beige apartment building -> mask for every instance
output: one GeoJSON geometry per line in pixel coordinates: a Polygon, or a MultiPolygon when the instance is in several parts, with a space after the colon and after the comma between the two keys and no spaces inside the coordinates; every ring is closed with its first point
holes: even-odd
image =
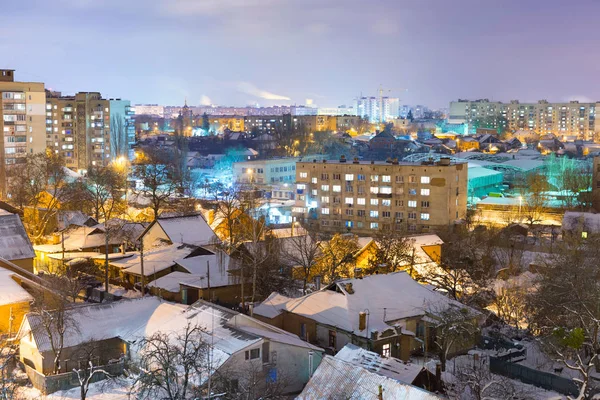
{"type": "Polygon", "coordinates": [[[600,141],[600,123],[596,123],[596,111],[600,109],[600,102],[588,103],[581,103],[577,101],[573,101],[566,103],[550,103],[545,100],[541,100],[536,103],[524,103],[514,100],[509,103],[492,102],[487,99],[474,100],[476,101],[460,100],[450,103],[450,110],[449,123],[468,123],[470,128],[488,128],[502,131],[507,129],[512,131],[523,130],[529,130],[541,135],[553,133],[559,137],[573,135],[585,140],[600,141]]]}
{"type": "Polygon", "coordinates": [[[467,208],[467,164],[451,162],[450,159],[442,159],[438,162],[410,163],[393,161],[387,162],[367,162],[341,159],[333,161],[296,162],[296,205],[293,210],[293,214],[297,221],[314,226],[318,225],[322,231],[344,232],[349,231],[362,234],[372,234],[379,230],[392,230],[416,232],[426,232],[435,227],[446,227],[465,217],[467,208]]]}
{"type": "Polygon", "coordinates": [[[90,166],[104,166],[120,157],[128,158],[131,145],[135,140],[135,129],[132,118],[133,112],[129,101],[118,99],[104,99],[99,92],[81,92],[71,96],[62,96],[57,92],[49,92],[46,104],[46,143],[47,147],[64,158],[66,166],[74,171],[83,172],[90,166]]]}
{"type": "Polygon", "coordinates": [[[0,198],[6,198],[6,169],[13,165],[23,162],[26,155],[45,151],[45,109],[46,97],[44,84],[37,82],[19,82],[14,80],[15,76],[14,70],[6,69],[0,69],[0,111],[2,115],[0,122],[0,130],[2,137],[0,144],[0,198]]]}

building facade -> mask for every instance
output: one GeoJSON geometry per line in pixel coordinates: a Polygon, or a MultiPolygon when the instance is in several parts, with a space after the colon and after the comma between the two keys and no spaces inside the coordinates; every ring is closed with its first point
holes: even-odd
{"type": "Polygon", "coordinates": [[[514,100],[509,103],[493,102],[486,99],[481,99],[472,101],[460,99],[450,103],[449,118],[448,123],[465,123],[469,125],[469,129],[473,132],[478,128],[494,129],[500,132],[507,130],[515,131],[520,130],[532,131],[540,135],[553,134],[559,136],[576,135],[579,139],[600,141],[600,124],[596,123],[596,110],[600,108],[600,102],[588,103],[581,103],[577,101],[573,101],[566,103],[551,103],[545,100],[541,100],[536,103],[524,103],[514,100]]]}
{"type": "Polygon", "coordinates": [[[14,70],[0,69],[0,112],[2,116],[0,120],[0,132],[2,136],[0,142],[0,197],[4,198],[6,194],[6,169],[12,165],[24,162],[25,155],[43,152],[46,144],[45,137],[45,109],[46,95],[43,83],[33,82],[19,82],[14,80],[14,70]]]}
{"type": "Polygon", "coordinates": [[[426,232],[432,227],[449,226],[466,215],[467,197],[467,163],[453,163],[448,159],[443,159],[438,162],[410,163],[390,162],[364,162],[341,159],[334,161],[297,162],[296,167],[296,205],[293,210],[296,220],[309,225],[319,225],[322,231],[342,231],[349,230],[353,232],[371,234],[379,230],[406,230],[412,232],[426,232]]]}
{"type": "Polygon", "coordinates": [[[46,103],[46,143],[47,147],[64,158],[67,167],[76,171],[84,171],[90,166],[103,166],[120,157],[129,157],[131,146],[135,141],[135,128],[133,120],[133,110],[128,100],[114,99],[104,99],[99,92],[80,92],[73,96],[63,96],[59,93],[49,93],[46,103]]]}
{"type": "Polygon", "coordinates": [[[399,117],[400,103],[399,98],[385,97],[360,97],[355,100],[355,115],[363,117],[372,123],[379,123],[389,121],[399,117]]]}
{"type": "Polygon", "coordinates": [[[165,107],[161,105],[155,104],[139,104],[135,106],[135,115],[146,115],[157,116],[161,118],[165,117],[165,107]]]}

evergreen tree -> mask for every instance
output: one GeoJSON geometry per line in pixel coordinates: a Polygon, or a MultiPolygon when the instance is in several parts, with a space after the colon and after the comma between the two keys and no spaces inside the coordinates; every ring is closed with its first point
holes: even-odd
{"type": "Polygon", "coordinates": [[[407,119],[411,121],[411,123],[414,119],[413,115],[412,110],[409,110],[409,111],[407,115],[407,119]]]}

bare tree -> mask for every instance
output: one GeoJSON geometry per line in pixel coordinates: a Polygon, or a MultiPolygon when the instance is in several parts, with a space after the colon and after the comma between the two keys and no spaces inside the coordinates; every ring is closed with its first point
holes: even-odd
{"type": "Polygon", "coordinates": [[[115,114],[111,116],[110,133],[111,157],[113,159],[127,155],[128,142],[127,133],[125,129],[124,122],[124,116],[121,114],[115,114]]]}
{"type": "Polygon", "coordinates": [[[200,326],[188,324],[183,332],[167,334],[163,333],[157,333],[139,342],[140,354],[139,365],[140,373],[132,387],[132,393],[141,398],[155,398],[175,400],[183,400],[192,396],[197,397],[200,393],[200,383],[210,378],[213,373],[210,346],[203,338],[204,329],[200,326]]]}
{"type": "Polygon", "coordinates": [[[252,399],[281,400],[289,398],[289,395],[286,396],[286,388],[291,380],[289,374],[277,368],[274,375],[270,375],[268,370],[260,363],[248,362],[242,365],[237,364],[232,368],[228,368],[222,371],[217,371],[214,381],[214,392],[217,393],[219,398],[229,400],[248,400],[252,399]]]}
{"type": "Polygon", "coordinates": [[[290,244],[290,251],[285,254],[284,257],[298,268],[301,268],[303,284],[303,294],[306,294],[307,290],[307,284],[321,255],[321,248],[315,231],[309,230],[306,234],[295,236],[289,238],[290,244]]]}
{"type": "Polygon", "coordinates": [[[545,175],[540,172],[534,172],[527,175],[525,182],[526,188],[523,196],[525,203],[523,206],[523,216],[529,225],[534,225],[534,224],[542,221],[542,217],[545,210],[548,205],[548,199],[547,192],[550,188],[546,175],[545,175]]]}
{"type": "Polygon", "coordinates": [[[15,398],[18,384],[13,373],[16,363],[18,348],[16,344],[0,339],[0,400],[11,400],[15,398]]]}
{"type": "Polygon", "coordinates": [[[376,247],[375,254],[369,260],[369,273],[379,272],[386,273],[394,272],[403,269],[408,269],[412,277],[413,274],[412,268],[414,264],[414,241],[398,231],[382,230],[375,235],[374,239],[376,247]]]}
{"type": "Polygon", "coordinates": [[[538,333],[538,337],[548,355],[568,368],[578,373],[577,381],[580,387],[580,394],[578,398],[590,398],[595,390],[591,384],[591,376],[599,362],[600,350],[600,287],[598,279],[600,275],[600,237],[594,236],[584,241],[578,237],[567,237],[556,247],[552,257],[546,259],[539,269],[540,277],[536,282],[535,289],[527,297],[527,310],[530,321],[530,329],[538,333]]]}
{"type": "Polygon", "coordinates": [[[47,226],[55,216],[65,198],[66,190],[66,173],[63,159],[59,156],[52,153],[40,153],[27,156],[25,166],[15,166],[9,169],[8,181],[9,185],[9,192],[14,203],[21,209],[29,208],[30,212],[25,213],[25,224],[34,242],[39,242],[42,236],[46,234],[47,226]],[[49,194],[46,196],[41,195],[45,190],[49,194]]]}
{"type": "Polygon", "coordinates": [[[449,355],[467,346],[472,345],[479,332],[479,328],[477,322],[478,317],[473,310],[465,306],[461,307],[455,304],[448,305],[436,304],[431,304],[426,311],[429,316],[435,321],[432,323],[434,330],[434,342],[438,350],[442,371],[446,371],[446,362],[449,355]]]}
{"type": "Polygon", "coordinates": [[[350,270],[354,264],[355,260],[354,255],[359,249],[357,237],[353,235],[345,235],[337,233],[329,241],[321,241],[321,253],[316,269],[326,282],[332,282],[338,279],[350,276],[350,270]]]}
{"type": "Polygon", "coordinates": [[[139,197],[149,202],[151,208],[153,213],[153,220],[157,219],[161,211],[170,205],[172,198],[177,192],[177,182],[174,176],[172,169],[169,164],[170,162],[168,155],[164,152],[161,153],[160,149],[147,148],[134,167],[134,175],[139,178],[141,187],[134,189],[134,194],[139,197]]]}
{"type": "Polygon", "coordinates": [[[73,355],[79,362],[78,368],[73,368],[73,371],[77,376],[80,388],[80,400],[86,400],[86,399],[90,384],[103,377],[106,378],[113,378],[113,376],[103,368],[98,365],[100,356],[101,348],[96,342],[90,342],[86,343],[83,343],[73,355]]]}

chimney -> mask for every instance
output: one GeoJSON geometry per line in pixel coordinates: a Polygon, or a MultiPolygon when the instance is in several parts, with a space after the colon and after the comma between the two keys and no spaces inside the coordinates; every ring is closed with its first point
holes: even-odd
{"type": "Polygon", "coordinates": [[[321,289],[321,277],[320,275],[316,275],[315,277],[315,281],[316,289],[317,291],[321,289]]]}
{"type": "Polygon", "coordinates": [[[312,377],[314,371],[313,370],[313,362],[314,364],[313,357],[314,353],[313,351],[309,351],[309,378],[312,377]]]}
{"type": "Polygon", "coordinates": [[[361,331],[365,329],[366,327],[366,313],[364,312],[359,312],[359,330],[361,331]]]}
{"type": "Polygon", "coordinates": [[[399,161],[398,158],[394,158],[392,161],[392,164],[395,165],[399,165],[399,161]]]}
{"type": "Polygon", "coordinates": [[[359,164],[359,160],[358,157],[354,157],[353,164],[359,164]]]}
{"type": "Polygon", "coordinates": [[[121,254],[124,254],[122,255],[126,254],[126,243],[127,242],[123,241],[121,247],[121,254]]]}
{"type": "Polygon", "coordinates": [[[344,163],[346,162],[346,158],[345,155],[341,155],[339,161],[340,163],[344,163]]]}
{"type": "Polygon", "coordinates": [[[354,271],[354,277],[357,278],[362,279],[363,275],[363,271],[362,268],[355,268],[354,271]]]}
{"type": "Polygon", "coordinates": [[[328,161],[325,159],[323,159],[322,162],[324,164],[328,161]]]}
{"type": "Polygon", "coordinates": [[[376,163],[375,162],[373,159],[371,162],[372,165],[376,163]]]}
{"type": "Polygon", "coordinates": [[[371,333],[371,340],[377,340],[378,335],[378,331],[376,330],[372,330],[371,333]]]}

